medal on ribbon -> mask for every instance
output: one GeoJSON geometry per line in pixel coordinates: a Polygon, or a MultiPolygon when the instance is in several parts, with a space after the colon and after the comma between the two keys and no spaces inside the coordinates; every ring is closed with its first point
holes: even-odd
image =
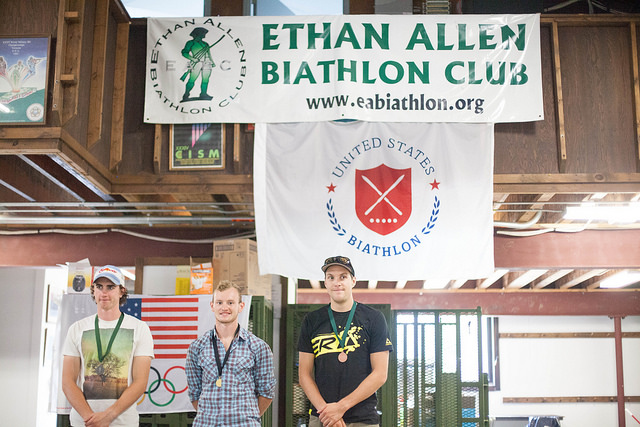
{"type": "MultiPolygon", "coordinates": [[[[216,365],[218,372],[218,377],[214,384],[218,387],[222,387],[222,373],[223,369],[227,362],[232,349],[233,341],[230,345],[228,350],[226,351],[224,359],[221,364],[219,353],[217,346],[217,340],[215,331],[212,331],[212,345],[214,350],[216,365]]],[[[238,325],[234,335],[234,340],[238,334],[240,329],[240,325],[238,325]]]]}
{"type": "Polygon", "coordinates": [[[334,333],[339,344],[341,351],[338,356],[338,362],[344,363],[349,359],[345,351],[345,346],[349,328],[350,328],[356,308],[357,302],[354,301],[348,317],[347,321],[343,330],[342,335],[339,335],[336,323],[334,317],[333,312],[330,306],[328,307],[328,311],[331,324],[334,333]]]}
{"type": "Polygon", "coordinates": [[[122,323],[124,317],[124,313],[121,313],[115,328],[112,333],[106,350],[103,355],[102,349],[102,345],[99,326],[99,319],[96,313],[95,318],[95,331],[96,341],[98,356],[98,360],[100,364],[96,366],[95,371],[97,375],[104,376],[105,370],[103,363],[102,363],[110,352],[113,343],[122,323]]]}

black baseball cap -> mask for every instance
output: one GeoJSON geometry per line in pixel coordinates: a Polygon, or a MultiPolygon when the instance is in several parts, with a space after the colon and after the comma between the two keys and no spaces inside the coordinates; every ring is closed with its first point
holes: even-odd
{"type": "Polygon", "coordinates": [[[354,269],[349,258],[344,256],[334,256],[328,258],[324,261],[324,265],[322,267],[322,271],[325,272],[330,266],[337,265],[342,267],[348,270],[353,277],[355,277],[354,269]]]}

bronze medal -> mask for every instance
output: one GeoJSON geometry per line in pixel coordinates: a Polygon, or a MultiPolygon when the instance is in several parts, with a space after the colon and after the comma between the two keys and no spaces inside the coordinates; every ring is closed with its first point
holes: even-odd
{"type": "Polygon", "coordinates": [[[358,303],[354,301],[352,306],[346,323],[341,334],[338,333],[338,329],[334,317],[330,304],[328,308],[328,313],[332,328],[339,345],[338,349],[342,349],[338,356],[338,362],[344,363],[347,361],[348,357],[344,350],[346,348],[348,331],[352,323],[353,318],[357,304],[358,303]]]}
{"type": "Polygon", "coordinates": [[[219,377],[216,381],[216,385],[217,387],[221,387],[222,385],[222,379],[220,378],[219,377]]]}

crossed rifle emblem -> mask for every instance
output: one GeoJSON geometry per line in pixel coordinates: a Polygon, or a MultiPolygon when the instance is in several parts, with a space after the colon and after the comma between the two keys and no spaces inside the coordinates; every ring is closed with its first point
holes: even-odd
{"type": "Polygon", "coordinates": [[[401,175],[387,190],[383,192],[380,191],[374,183],[363,174],[362,179],[380,196],[365,212],[365,216],[368,216],[371,211],[381,202],[384,200],[398,215],[403,216],[402,211],[399,210],[387,197],[388,194],[404,179],[405,175],[401,175]]]}

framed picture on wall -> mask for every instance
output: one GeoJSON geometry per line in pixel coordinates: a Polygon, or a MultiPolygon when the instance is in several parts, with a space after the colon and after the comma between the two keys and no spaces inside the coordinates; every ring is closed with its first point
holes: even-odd
{"type": "Polygon", "coordinates": [[[224,144],[225,136],[224,125],[219,123],[205,123],[203,124],[175,124],[170,126],[170,170],[199,169],[224,169],[224,144]]]}
{"type": "Polygon", "coordinates": [[[0,124],[24,125],[45,124],[48,74],[48,64],[50,40],[49,36],[0,36],[0,124]]]}

